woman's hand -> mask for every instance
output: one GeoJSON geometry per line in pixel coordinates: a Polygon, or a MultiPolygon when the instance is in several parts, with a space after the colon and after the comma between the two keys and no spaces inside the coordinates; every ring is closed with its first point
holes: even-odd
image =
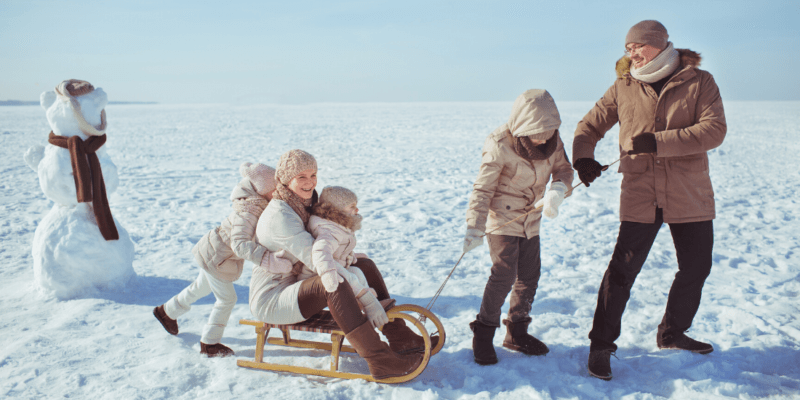
{"type": "Polygon", "coordinates": [[[285,249],[277,252],[266,251],[261,261],[260,266],[266,269],[268,272],[276,274],[286,274],[292,272],[293,263],[288,259],[282,257],[286,254],[285,249]]]}

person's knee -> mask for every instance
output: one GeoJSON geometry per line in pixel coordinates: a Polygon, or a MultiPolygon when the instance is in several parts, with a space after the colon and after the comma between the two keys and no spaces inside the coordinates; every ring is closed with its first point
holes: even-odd
{"type": "Polygon", "coordinates": [[[235,290],[225,293],[221,293],[217,295],[217,303],[221,305],[221,306],[232,307],[236,304],[238,298],[235,290]]]}
{"type": "Polygon", "coordinates": [[[373,273],[377,271],[377,265],[371,259],[367,258],[359,258],[353,266],[361,269],[364,274],[367,275],[370,273],[373,273]]]}
{"type": "Polygon", "coordinates": [[[609,274],[609,279],[610,283],[620,287],[627,287],[632,286],[634,280],[616,270],[611,270],[609,274]]]}

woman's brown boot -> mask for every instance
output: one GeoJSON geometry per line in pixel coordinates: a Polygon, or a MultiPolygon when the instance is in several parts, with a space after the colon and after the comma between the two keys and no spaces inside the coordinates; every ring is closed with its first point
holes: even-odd
{"type": "Polygon", "coordinates": [[[381,341],[377,333],[370,323],[366,322],[348,333],[346,335],[347,340],[356,350],[359,355],[367,361],[371,375],[376,379],[382,379],[407,375],[415,370],[421,363],[423,355],[419,354],[401,355],[392,351],[387,344],[381,341]]]}

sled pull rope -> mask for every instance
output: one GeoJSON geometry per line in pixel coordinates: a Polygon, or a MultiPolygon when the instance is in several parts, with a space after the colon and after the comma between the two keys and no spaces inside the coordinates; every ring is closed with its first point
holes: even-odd
{"type": "MultiPolygon", "coordinates": [[[[429,312],[436,301],[443,290],[446,284],[467,252],[463,252],[456,263],[426,307],[429,312]]],[[[486,235],[506,226],[520,218],[539,210],[543,207],[541,206],[529,211],[496,228],[489,232],[486,232],[480,236],[481,238],[486,236],[486,235]]],[[[583,181],[571,187],[566,193],[565,198],[570,197],[574,189],[580,186],[584,185],[583,181]]],[[[611,163],[603,167],[602,171],[606,170],[611,166],[620,161],[629,155],[624,155],[612,163],[611,163]]],[[[424,323],[424,316],[422,316],[424,323]]]]}

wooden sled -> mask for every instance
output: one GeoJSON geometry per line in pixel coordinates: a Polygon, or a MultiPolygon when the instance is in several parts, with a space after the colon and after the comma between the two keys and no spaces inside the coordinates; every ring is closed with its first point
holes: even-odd
{"type": "Polygon", "coordinates": [[[331,316],[330,312],[326,310],[305,321],[296,324],[288,325],[269,324],[264,322],[244,319],[240,320],[240,324],[254,326],[257,336],[255,355],[253,361],[242,359],[237,360],[237,365],[243,367],[275,371],[349,379],[362,379],[373,382],[386,383],[402,383],[413,379],[421,374],[426,367],[431,356],[437,353],[444,346],[445,338],[445,331],[439,319],[425,308],[414,305],[406,304],[393,307],[386,313],[390,320],[400,318],[415,326],[424,340],[425,348],[422,362],[415,370],[404,376],[381,379],[375,379],[369,374],[338,372],[340,352],[356,353],[355,348],[343,344],[345,336],[331,316]],[[324,350],[331,352],[331,361],[330,370],[280,364],[267,363],[263,359],[265,343],[284,346],[324,350]],[[293,339],[290,334],[290,330],[309,332],[330,333],[331,343],[293,339]],[[437,330],[434,335],[438,334],[440,338],[435,348],[431,348],[431,337],[420,319],[426,319],[432,322],[437,330]],[[283,338],[269,338],[268,334],[271,328],[280,329],[283,338]],[[421,316],[419,320],[409,313],[416,313],[421,316]]]}

